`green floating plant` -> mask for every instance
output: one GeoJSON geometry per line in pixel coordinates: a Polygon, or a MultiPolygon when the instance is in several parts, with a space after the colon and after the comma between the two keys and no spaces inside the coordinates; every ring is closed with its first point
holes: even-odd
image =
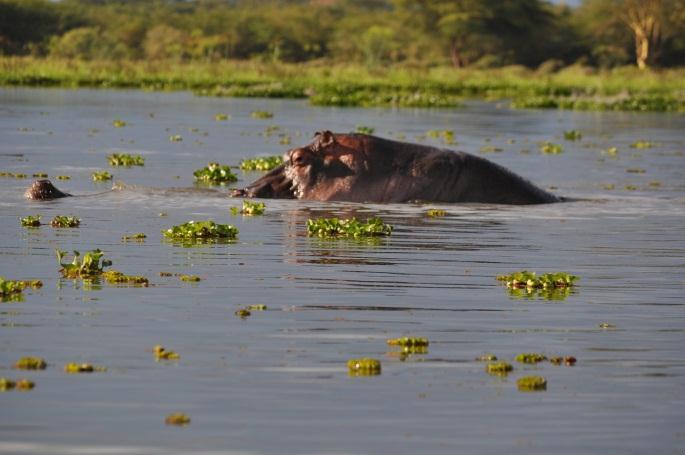
{"type": "Polygon", "coordinates": [[[137,241],[142,241],[146,239],[147,237],[145,233],[134,233],[136,234],[131,234],[122,236],[121,240],[124,241],[134,240],[137,241]]]}
{"type": "Polygon", "coordinates": [[[268,119],[273,118],[274,114],[272,112],[264,111],[254,111],[251,113],[251,117],[257,119],[268,119]]]}
{"type": "Polygon", "coordinates": [[[117,128],[121,128],[127,126],[127,122],[120,119],[115,119],[114,121],[113,119],[112,125],[117,128]]]}
{"type": "Polygon", "coordinates": [[[232,117],[228,114],[224,113],[216,113],[214,117],[215,121],[225,121],[230,119],[232,117]]]}
{"type": "Polygon", "coordinates": [[[21,357],[14,365],[14,369],[35,370],[44,370],[47,366],[47,362],[43,358],[39,357],[21,357]]]}
{"type": "Polygon", "coordinates": [[[221,239],[227,239],[231,240],[237,238],[239,230],[233,226],[225,224],[218,224],[210,220],[205,221],[190,221],[170,228],[162,231],[163,235],[169,239],[180,240],[198,240],[221,239]]]}
{"type": "Polygon", "coordinates": [[[579,277],[564,272],[546,273],[538,277],[536,272],[525,271],[516,272],[506,275],[498,275],[496,280],[505,282],[508,288],[515,288],[519,289],[524,288],[543,289],[572,287],[579,278],[579,277]]]}
{"type": "Polygon", "coordinates": [[[37,289],[43,286],[42,280],[7,280],[2,276],[0,276],[0,301],[21,301],[23,298],[22,293],[27,288],[37,289]]]}
{"type": "Polygon", "coordinates": [[[104,253],[98,249],[84,253],[83,259],[78,251],[74,251],[74,257],[72,263],[64,264],[62,261],[66,254],[66,251],[55,250],[58,262],[61,267],[60,272],[65,278],[90,278],[102,275],[104,267],[108,267],[112,265],[112,261],[103,259],[104,253]]]}
{"type": "Polygon", "coordinates": [[[37,227],[41,226],[41,222],[40,221],[41,217],[40,215],[36,215],[34,216],[30,215],[22,218],[20,218],[21,224],[24,227],[37,227]]]}
{"type": "Polygon", "coordinates": [[[386,236],[391,235],[393,227],[391,225],[383,223],[380,218],[372,218],[364,223],[359,221],[355,218],[348,219],[330,218],[321,218],[319,219],[308,219],[307,224],[307,231],[309,236],[328,237],[351,237],[356,238],[363,237],[386,236]]]}
{"type": "Polygon", "coordinates": [[[630,145],[630,147],[638,149],[648,149],[653,147],[655,145],[651,142],[646,140],[637,140],[630,145]]]}
{"type": "Polygon", "coordinates": [[[506,375],[513,370],[513,366],[506,362],[496,362],[487,364],[486,368],[486,372],[493,375],[497,375],[502,376],[506,375]]]}
{"type": "Polygon", "coordinates": [[[521,363],[533,364],[541,362],[548,359],[545,355],[537,353],[523,353],[516,356],[515,360],[521,363]]]}
{"type": "Polygon", "coordinates": [[[357,125],[355,131],[357,133],[370,135],[375,132],[375,128],[363,125],[357,125]]]}
{"type": "Polygon", "coordinates": [[[563,132],[564,139],[570,141],[576,141],[582,139],[582,134],[580,131],[576,130],[569,130],[563,132]]]}
{"type": "Polygon", "coordinates": [[[443,217],[447,215],[447,211],[440,209],[430,209],[426,211],[426,216],[433,218],[438,217],[443,217]]]}
{"type": "Polygon", "coordinates": [[[50,223],[52,227],[67,228],[79,227],[80,223],[80,219],[74,216],[70,216],[56,215],[50,223]]]}
{"type": "Polygon", "coordinates": [[[265,204],[261,202],[255,202],[244,200],[242,204],[242,210],[238,209],[238,207],[233,207],[230,209],[232,214],[235,215],[241,214],[246,216],[259,215],[263,215],[265,211],[265,204]]]}
{"type": "Polygon", "coordinates": [[[545,378],[540,376],[525,376],[527,377],[522,377],[517,380],[517,387],[519,391],[523,391],[527,392],[532,391],[545,391],[547,387],[547,382],[545,378]]]}
{"type": "Polygon", "coordinates": [[[402,338],[390,339],[386,341],[388,345],[394,346],[409,347],[425,347],[429,346],[429,341],[427,338],[413,337],[400,337],[402,338]]]}
{"type": "Polygon", "coordinates": [[[258,157],[247,159],[242,160],[239,165],[240,169],[246,171],[269,171],[277,167],[283,163],[282,157],[277,155],[273,155],[275,156],[258,157]]]}
{"type": "Polygon", "coordinates": [[[561,144],[557,144],[549,142],[545,142],[540,146],[540,150],[542,153],[549,154],[559,154],[563,152],[563,147],[561,144]]]}
{"type": "Polygon", "coordinates": [[[572,289],[579,277],[564,272],[548,273],[539,276],[534,272],[524,270],[506,275],[497,276],[497,280],[505,282],[512,298],[541,298],[547,300],[554,300],[561,301],[571,295],[572,289]]]}
{"type": "Polygon", "coordinates": [[[453,130],[449,130],[430,130],[426,132],[426,136],[436,139],[441,139],[446,144],[451,145],[456,144],[455,138],[455,134],[453,130]]]}
{"type": "Polygon", "coordinates": [[[107,160],[110,166],[144,166],[144,158],[139,155],[134,155],[123,153],[114,153],[107,156],[107,160]]]}
{"type": "Polygon", "coordinates": [[[143,276],[136,276],[126,275],[119,271],[113,270],[102,272],[102,276],[105,281],[111,284],[121,284],[136,285],[146,287],[149,285],[149,279],[143,276]]]}
{"type": "Polygon", "coordinates": [[[237,181],[238,179],[236,175],[231,172],[229,165],[221,165],[215,162],[211,162],[204,168],[196,170],[193,174],[196,181],[209,184],[223,184],[237,181]]]}
{"type": "Polygon", "coordinates": [[[107,171],[94,171],[91,175],[93,181],[103,181],[112,180],[113,176],[107,171]]]}
{"type": "Polygon", "coordinates": [[[348,360],[347,365],[350,375],[357,376],[366,376],[377,375],[381,374],[381,363],[379,360],[371,358],[361,358],[357,359],[352,359],[348,360]]]}

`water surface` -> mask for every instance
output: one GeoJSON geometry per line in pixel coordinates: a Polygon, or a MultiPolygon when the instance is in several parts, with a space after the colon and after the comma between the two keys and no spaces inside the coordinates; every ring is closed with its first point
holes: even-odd
{"type": "MultiPolygon", "coordinates": [[[[50,202],[29,202],[21,195],[32,179],[0,178],[0,275],[14,279],[41,278],[44,288],[27,292],[23,301],[0,303],[0,376],[35,380],[33,392],[0,392],[0,453],[257,453],[261,454],[472,453],[679,453],[685,445],[685,307],[685,119],[684,115],[510,110],[494,104],[470,103],[458,110],[313,108],[301,101],[196,98],[190,94],[122,91],[1,89],[0,100],[0,170],[17,173],[47,172],[60,188],[75,194],[100,193],[110,186],[90,181],[92,171],[109,169],[128,189],[50,202]],[[428,130],[453,129],[457,143],[452,148],[485,156],[576,202],[522,207],[473,204],[354,204],[268,200],[264,217],[231,216],[229,209],[241,201],[193,187],[192,171],[212,161],[236,165],[241,158],[282,153],[290,146],[278,143],[287,135],[294,147],[308,142],[315,130],[353,131],[359,124],[374,127],[378,135],[439,146],[440,140],[424,136],[428,130]],[[71,250],[103,249],[119,271],[151,278],[147,289],[60,279],[54,249],[71,250]],[[494,276],[522,269],[570,272],[582,277],[576,289],[563,300],[512,297],[494,276]],[[322,216],[379,216],[396,227],[391,237],[375,242],[307,238],[305,220],[322,216]],[[240,228],[238,242],[189,247],[164,241],[160,230],[193,219],[211,219],[240,228]],[[575,367],[515,364],[515,372],[503,378],[488,375],[476,357],[489,352],[508,362],[523,351],[577,357],[575,367]],[[45,224],[56,214],[74,214],[83,220],[79,229],[22,228],[17,218],[40,213],[45,224]],[[429,337],[429,353],[403,357],[384,340],[405,335],[429,337]],[[381,359],[384,371],[377,377],[348,377],[345,361],[365,356],[381,359]],[[145,167],[108,169],[105,155],[120,151],[144,155],[145,167]],[[543,375],[549,383],[546,392],[519,393],[515,380],[526,375],[543,375]],[[50,365],[44,372],[21,372],[10,368],[19,357],[43,356],[50,365]],[[82,361],[108,367],[105,373],[66,375],[63,364],[82,361]],[[155,362],[151,349],[159,343],[180,353],[180,361],[155,362]],[[185,428],[164,426],[166,414],[186,412],[193,422],[185,428]],[[564,153],[550,157],[537,151],[543,140],[564,144],[564,153]],[[241,320],[233,312],[251,304],[266,304],[268,309],[241,320]],[[158,272],[197,274],[203,281],[193,285],[158,272]],[[256,109],[274,112],[274,119],[260,121],[249,116],[256,109]],[[573,129],[583,132],[581,141],[564,141],[562,132],[573,129]],[[145,242],[122,242],[122,235],[146,232],[145,242]],[[446,218],[426,218],[427,208],[445,208],[446,218]],[[637,139],[654,142],[650,149],[630,148],[637,139]],[[214,121],[218,112],[232,114],[229,121],[214,121]],[[128,122],[124,129],[111,126],[114,118],[128,122]],[[602,152],[610,147],[619,149],[615,157],[602,152]],[[57,175],[71,175],[68,181],[54,180],[57,175]],[[182,142],[168,141],[180,133],[182,142]]],[[[241,186],[260,175],[239,173],[241,186]]]]}

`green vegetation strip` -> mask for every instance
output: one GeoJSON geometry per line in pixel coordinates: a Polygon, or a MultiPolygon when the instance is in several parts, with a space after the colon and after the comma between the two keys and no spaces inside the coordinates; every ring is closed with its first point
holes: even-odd
{"type": "Polygon", "coordinates": [[[354,218],[347,219],[331,218],[322,218],[318,219],[308,219],[307,224],[307,231],[308,235],[326,238],[347,237],[359,238],[364,237],[389,236],[393,229],[391,225],[383,223],[380,218],[372,218],[365,222],[361,222],[354,218]]]}
{"type": "Polygon", "coordinates": [[[685,112],[685,78],[683,69],[666,69],[658,71],[643,71],[627,68],[600,71],[580,66],[572,66],[556,72],[541,72],[517,66],[485,69],[438,67],[415,68],[395,65],[370,69],[360,65],[321,61],[296,64],[282,63],[262,63],[255,61],[180,62],[167,60],[149,61],[145,60],[93,61],[62,59],[40,59],[32,57],[0,57],[0,85],[15,86],[120,87],[163,90],[194,90],[197,94],[211,96],[291,98],[307,98],[315,105],[368,106],[448,107],[458,106],[463,98],[511,99],[514,108],[548,108],[561,109],[685,112]]]}

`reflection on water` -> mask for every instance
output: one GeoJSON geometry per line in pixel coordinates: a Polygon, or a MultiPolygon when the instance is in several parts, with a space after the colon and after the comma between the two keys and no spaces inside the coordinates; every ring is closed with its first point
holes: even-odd
{"type": "MultiPolygon", "coordinates": [[[[685,198],[685,117],[677,115],[504,110],[478,102],[459,110],[410,110],[315,108],[298,101],[194,98],[190,95],[128,92],[2,89],[0,97],[0,171],[72,176],[56,186],[75,194],[104,193],[49,202],[24,201],[21,195],[31,180],[0,178],[0,275],[15,279],[41,279],[44,286],[0,305],[0,377],[26,377],[37,383],[33,392],[0,392],[0,453],[457,453],[523,453],[674,452],[685,444],[681,428],[685,415],[684,342],[685,198]],[[235,165],[244,157],[282,154],[284,147],[262,133],[266,124],[249,116],[255,109],[275,112],[274,123],[307,139],[315,130],[352,131],[357,124],[370,125],[387,138],[400,132],[412,140],[431,129],[453,129],[462,150],[476,152],[486,143],[504,150],[491,158],[559,194],[579,199],[565,204],[518,207],[472,204],[356,204],[267,200],[264,216],[231,216],[230,209],[243,201],[226,197],[227,189],[193,187],[192,171],[212,161],[235,165]],[[104,285],[98,280],[60,279],[53,250],[87,251],[101,248],[118,271],[150,278],[149,288],[104,285]],[[308,238],[306,219],[324,217],[368,219],[376,215],[394,226],[391,237],[367,240],[308,238]],[[576,287],[549,294],[508,291],[495,280],[496,275],[523,270],[566,271],[582,277],[576,287]],[[241,231],[236,242],[187,245],[164,241],[161,230],[187,221],[207,219],[234,225],[241,231]],[[111,152],[139,153],[147,158],[143,168],[113,169],[119,190],[91,183],[90,172],[108,168],[104,157],[111,152]],[[82,220],[80,229],[21,228],[18,217],[76,215],[82,220]],[[564,153],[555,157],[520,151],[542,140],[560,141],[563,130],[581,130],[584,141],[564,143],[564,153]],[[516,364],[515,355],[527,352],[578,359],[574,367],[516,364]],[[366,357],[381,359],[382,375],[374,377],[348,377],[346,361],[366,357]],[[386,338],[415,335],[430,339],[429,352],[406,352],[386,346],[386,338]],[[477,358],[488,352],[515,366],[506,377],[491,377],[477,358]],[[66,376],[62,366],[75,361],[107,366],[105,374],[66,376]],[[544,376],[548,384],[545,392],[520,394],[515,383],[523,376],[544,376]],[[39,373],[10,368],[19,357],[44,356],[50,367],[39,373]],[[173,347],[181,356],[177,362],[155,363],[150,349],[157,344],[173,347]],[[172,412],[188,413],[193,423],[184,429],[166,428],[163,417],[172,412]],[[269,308],[240,319],[235,310],[262,304],[269,308]],[[636,153],[629,145],[639,138],[659,145],[636,153]],[[122,236],[142,232],[148,237],[142,242],[121,241],[122,236]],[[169,130],[184,132],[184,142],[168,142],[169,130]],[[214,122],[215,112],[231,112],[231,122],[214,122]],[[199,283],[182,283],[177,274],[199,275],[199,283]],[[426,217],[429,207],[447,211],[445,217],[426,217]],[[126,128],[112,128],[114,117],[128,121],[126,128]],[[616,146],[619,154],[610,159],[600,152],[616,146]],[[207,133],[197,143],[193,127],[207,133]]],[[[256,177],[239,172],[239,187],[256,177]]]]}

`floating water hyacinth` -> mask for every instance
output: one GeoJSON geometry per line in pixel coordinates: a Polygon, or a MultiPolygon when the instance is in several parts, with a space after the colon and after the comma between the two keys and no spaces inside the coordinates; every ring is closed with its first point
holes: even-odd
{"type": "Polygon", "coordinates": [[[360,358],[358,359],[352,359],[348,360],[347,365],[350,374],[353,375],[363,376],[372,375],[377,375],[381,374],[381,363],[379,360],[371,358],[360,358]]]}
{"type": "Polygon", "coordinates": [[[218,224],[210,220],[205,221],[190,221],[170,228],[162,231],[164,236],[171,239],[188,240],[217,239],[235,239],[238,234],[238,229],[233,226],[225,224],[218,224]]]}
{"type": "Polygon", "coordinates": [[[56,215],[52,220],[50,224],[52,227],[69,228],[80,227],[80,219],[74,216],[70,216],[56,215]]]}
{"type": "Polygon", "coordinates": [[[274,114],[272,112],[264,111],[254,111],[251,113],[251,117],[257,119],[268,119],[273,118],[274,114]]]}
{"type": "Polygon", "coordinates": [[[14,364],[14,368],[18,369],[31,370],[43,370],[47,367],[47,363],[44,358],[38,357],[22,357],[14,364]]]}
{"type": "Polygon", "coordinates": [[[282,157],[277,155],[273,155],[275,156],[259,157],[242,160],[239,166],[241,170],[248,171],[269,171],[277,167],[283,163],[282,157]]]}
{"type": "Polygon", "coordinates": [[[582,134],[580,131],[576,130],[569,130],[563,132],[564,139],[567,140],[572,141],[576,141],[582,139],[582,134]]]}
{"type": "Polygon", "coordinates": [[[545,142],[540,146],[540,150],[542,153],[549,154],[559,154],[563,152],[563,147],[561,144],[557,144],[549,142],[545,142]]]}
{"type": "Polygon", "coordinates": [[[102,273],[102,277],[110,284],[124,284],[137,285],[147,287],[149,284],[149,279],[143,276],[136,276],[126,275],[119,271],[114,270],[110,270],[102,273]]]}
{"type": "Polygon", "coordinates": [[[242,203],[242,210],[238,209],[238,207],[233,207],[230,209],[232,214],[235,215],[241,214],[247,216],[259,215],[263,215],[265,211],[265,204],[261,202],[255,202],[244,200],[242,203]]]}
{"type": "Polygon", "coordinates": [[[209,184],[223,184],[237,181],[238,179],[236,175],[232,173],[229,165],[221,165],[215,162],[211,162],[204,168],[196,170],[193,174],[196,181],[209,184]]]}
{"type": "Polygon", "coordinates": [[[371,135],[375,132],[375,128],[363,125],[360,125],[356,126],[355,131],[357,133],[371,135]]]}
{"type": "Polygon", "coordinates": [[[41,222],[40,221],[41,217],[40,215],[36,215],[32,216],[31,215],[24,217],[20,218],[21,225],[25,227],[37,227],[41,226],[41,222]]]}
{"type": "Polygon", "coordinates": [[[522,377],[517,380],[517,387],[519,391],[545,391],[547,387],[547,382],[545,378],[540,376],[525,376],[527,377],[522,377]]]}
{"type": "Polygon", "coordinates": [[[101,275],[104,267],[111,266],[112,262],[104,259],[104,254],[101,250],[97,249],[85,253],[82,259],[78,251],[74,251],[74,257],[71,264],[63,264],[62,259],[66,256],[66,251],[56,250],[57,259],[61,267],[60,272],[66,278],[90,278],[101,275]]]}
{"type": "Polygon", "coordinates": [[[506,275],[501,275],[497,276],[497,280],[505,282],[508,288],[527,288],[538,289],[565,288],[574,286],[579,277],[564,272],[546,273],[538,277],[536,273],[524,270],[525,271],[516,272],[506,275]]]}
{"type": "Polygon", "coordinates": [[[319,219],[308,219],[307,224],[307,231],[309,236],[328,237],[351,237],[356,238],[363,237],[386,236],[390,235],[393,229],[391,225],[383,223],[380,218],[372,218],[365,222],[361,222],[354,218],[349,219],[327,218],[321,218],[319,219]]]}
{"type": "Polygon", "coordinates": [[[144,158],[139,155],[134,155],[123,153],[114,153],[107,156],[108,163],[112,166],[144,166],[144,158]]]}
{"type": "Polygon", "coordinates": [[[93,181],[101,181],[112,180],[113,176],[107,171],[96,171],[91,174],[91,176],[93,181]]]}

